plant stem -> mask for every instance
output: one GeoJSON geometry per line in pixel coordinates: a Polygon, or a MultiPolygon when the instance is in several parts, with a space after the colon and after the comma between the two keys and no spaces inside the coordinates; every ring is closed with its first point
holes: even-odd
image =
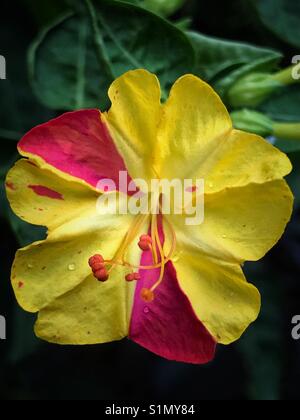
{"type": "Polygon", "coordinates": [[[273,128],[274,129],[273,134],[278,138],[285,140],[299,140],[300,142],[300,123],[274,123],[273,128]]]}
{"type": "Polygon", "coordinates": [[[98,57],[99,62],[103,67],[106,71],[112,82],[116,77],[113,70],[109,57],[106,50],[101,32],[99,28],[97,17],[93,4],[90,0],[85,0],[85,3],[90,16],[93,29],[94,33],[94,39],[96,48],[96,52],[98,57]]]}
{"type": "Polygon", "coordinates": [[[293,71],[296,66],[293,65],[273,75],[273,79],[283,84],[284,85],[290,85],[299,82],[299,79],[296,79],[294,76],[293,71]]]}

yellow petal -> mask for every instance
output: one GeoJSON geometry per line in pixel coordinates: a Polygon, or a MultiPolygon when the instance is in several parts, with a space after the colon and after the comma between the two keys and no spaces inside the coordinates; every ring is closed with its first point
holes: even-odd
{"type": "Polygon", "coordinates": [[[51,230],[71,220],[90,209],[95,209],[99,194],[87,185],[83,185],[73,181],[68,181],[47,170],[35,166],[28,160],[22,159],[11,169],[7,176],[6,182],[8,199],[13,210],[20,218],[32,224],[47,226],[51,230]]]}
{"type": "Polygon", "coordinates": [[[55,300],[47,307],[40,311],[35,329],[37,336],[47,341],[62,344],[92,344],[108,342],[121,339],[128,335],[129,325],[129,316],[128,312],[131,311],[132,298],[134,291],[134,285],[125,281],[123,277],[111,279],[105,283],[98,283],[91,275],[76,288],[55,300]]]}
{"type": "Polygon", "coordinates": [[[174,263],[177,273],[179,282],[182,289],[189,299],[196,314],[201,321],[216,340],[220,343],[225,344],[229,344],[240,338],[240,337],[249,325],[256,320],[260,310],[260,295],[257,289],[252,285],[246,282],[242,270],[238,264],[232,264],[228,263],[208,257],[198,252],[190,252],[186,249],[182,252],[178,261],[174,263]]]}
{"type": "MultiPolygon", "coordinates": [[[[75,288],[51,301],[48,306],[42,309],[39,314],[35,329],[36,335],[47,341],[60,344],[78,344],[76,345],[103,343],[121,339],[128,336],[134,295],[136,286],[135,282],[129,283],[125,281],[125,271],[123,267],[116,267],[111,271],[109,280],[104,283],[97,282],[92,275],[87,275],[84,281],[75,288]]],[[[103,236],[104,251],[108,241],[117,241],[121,238],[124,220],[121,224],[115,226],[114,230],[108,231],[103,236]]],[[[141,253],[138,247],[133,244],[128,251],[126,259],[135,265],[139,265],[141,253]]],[[[108,258],[112,258],[113,252],[109,250],[113,248],[110,244],[110,249],[107,248],[108,258]]],[[[144,225],[137,236],[147,229],[144,225]]]]}
{"type": "Polygon", "coordinates": [[[129,216],[105,215],[96,214],[95,209],[91,209],[91,211],[69,222],[51,233],[46,241],[34,244],[18,251],[12,269],[12,283],[19,304],[26,310],[30,312],[35,312],[47,306],[56,298],[71,290],[84,281],[90,276],[91,272],[88,262],[89,258],[96,254],[102,254],[107,259],[112,259],[124,240],[133,218],[129,216]]]}
{"type": "Polygon", "coordinates": [[[205,190],[208,194],[220,191],[226,188],[241,187],[253,183],[263,183],[282,178],[291,172],[292,166],[288,157],[283,153],[262,138],[256,135],[247,133],[241,131],[233,130],[229,136],[223,138],[214,152],[205,161],[194,175],[196,179],[205,179],[205,190]]]}
{"type": "Polygon", "coordinates": [[[231,119],[226,109],[218,95],[214,92],[212,88],[200,79],[192,75],[186,75],[179,79],[174,85],[171,91],[169,99],[163,107],[163,114],[158,133],[157,148],[155,156],[155,168],[161,178],[173,179],[177,177],[184,179],[192,177],[197,171],[214,152],[222,140],[226,138],[230,133],[232,129],[232,124],[231,119]]]}
{"type": "Polygon", "coordinates": [[[167,216],[177,231],[178,241],[201,250],[207,254],[231,262],[255,261],[263,257],[277,242],[281,237],[291,216],[293,205],[293,196],[285,181],[281,180],[263,184],[250,184],[246,187],[229,189],[218,193],[205,195],[205,216],[204,221],[201,225],[191,226],[186,225],[186,219],[182,216],[167,216]]]}
{"type": "Polygon", "coordinates": [[[109,94],[112,104],[111,108],[107,114],[103,114],[102,117],[106,123],[118,149],[125,161],[128,170],[132,178],[142,178],[146,180],[152,177],[151,170],[151,161],[157,137],[157,127],[159,122],[161,111],[161,106],[160,102],[161,94],[159,82],[156,76],[145,70],[130,71],[114,81],[109,90],[109,94]]]}

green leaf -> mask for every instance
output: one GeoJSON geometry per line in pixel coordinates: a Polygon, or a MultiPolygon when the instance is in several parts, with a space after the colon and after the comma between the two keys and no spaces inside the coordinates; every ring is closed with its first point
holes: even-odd
{"type": "Polygon", "coordinates": [[[295,47],[300,47],[300,2],[296,0],[253,0],[254,5],[262,22],[268,29],[274,33],[281,39],[295,47]]]}
{"type": "Polygon", "coordinates": [[[155,13],[159,14],[163,16],[169,16],[174,13],[180,8],[182,7],[186,0],[125,0],[126,2],[139,5],[155,13]]]}
{"type": "Polygon", "coordinates": [[[254,71],[269,71],[276,68],[282,56],[279,52],[270,49],[258,47],[243,43],[223,40],[207,36],[194,32],[187,32],[188,36],[192,44],[196,54],[196,65],[194,71],[197,75],[209,82],[214,84],[215,87],[224,99],[229,88],[240,78],[254,71]]]}
{"type": "Polygon", "coordinates": [[[98,107],[105,109],[110,105],[107,96],[107,89],[114,79],[129,70],[139,68],[145,68],[159,76],[164,93],[168,91],[172,83],[180,76],[191,71],[194,61],[193,49],[184,33],[166,21],[144,9],[123,2],[102,0],[93,3],[87,0],[87,13],[73,13],[63,18],[53,26],[44,30],[32,47],[30,54],[30,69],[31,79],[36,93],[41,102],[51,108],[71,110],[83,108],[98,107]]]}
{"type": "Polygon", "coordinates": [[[233,122],[234,128],[240,130],[249,132],[265,137],[270,136],[273,132],[273,121],[269,118],[263,114],[256,111],[247,109],[242,109],[244,110],[235,111],[231,113],[231,118],[233,122]]]}
{"type": "Polygon", "coordinates": [[[296,85],[284,88],[279,92],[263,104],[260,109],[265,112],[273,119],[278,121],[289,122],[300,122],[300,86],[296,85]]]}

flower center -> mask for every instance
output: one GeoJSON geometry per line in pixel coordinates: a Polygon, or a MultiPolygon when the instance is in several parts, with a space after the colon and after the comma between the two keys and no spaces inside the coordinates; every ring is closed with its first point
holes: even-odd
{"type": "Polygon", "coordinates": [[[129,282],[141,280],[141,271],[148,270],[160,269],[160,274],[150,289],[143,288],[141,292],[141,298],[146,302],[150,302],[154,300],[155,296],[154,292],[164,279],[165,269],[166,264],[171,260],[176,248],[176,235],[172,226],[166,218],[165,219],[162,214],[140,215],[139,214],[128,231],[122,244],[116,253],[113,259],[107,260],[101,255],[96,255],[90,258],[89,264],[94,274],[95,278],[102,282],[107,281],[111,273],[116,266],[123,266],[126,270],[125,280],[129,282]],[[151,252],[152,256],[152,265],[146,266],[141,265],[135,266],[126,260],[128,249],[136,239],[137,236],[142,227],[150,218],[151,226],[150,233],[141,236],[137,245],[144,252],[151,252]],[[171,246],[167,255],[164,250],[164,243],[159,232],[159,223],[163,224],[164,221],[171,237],[171,246]]]}

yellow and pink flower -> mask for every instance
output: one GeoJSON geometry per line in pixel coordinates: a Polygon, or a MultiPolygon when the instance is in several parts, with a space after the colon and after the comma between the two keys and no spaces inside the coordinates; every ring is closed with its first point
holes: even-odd
{"type": "MultiPolygon", "coordinates": [[[[238,339],[260,313],[260,295],[256,288],[246,281],[241,266],[246,261],[255,261],[263,257],[281,237],[292,213],[293,196],[283,178],[292,170],[288,157],[258,136],[235,130],[227,110],[211,87],[193,75],[186,75],[176,82],[167,101],[162,104],[159,82],[155,76],[142,69],[125,74],[114,82],[108,92],[113,106],[106,114],[96,110],[85,110],[69,113],[31,130],[19,143],[19,152],[23,157],[8,174],[6,184],[8,197],[15,214],[32,224],[48,226],[48,238],[18,251],[12,270],[12,284],[19,303],[27,312],[39,313],[35,329],[38,336],[52,343],[80,345],[102,343],[128,337],[145,348],[168,359],[192,363],[206,363],[213,358],[217,343],[229,344],[238,339]],[[205,179],[205,222],[198,226],[187,226],[182,215],[150,214],[144,215],[97,213],[95,207],[96,200],[107,191],[97,189],[99,180],[109,178],[115,182],[120,203],[127,193],[119,189],[119,171],[127,171],[130,179],[141,178],[148,181],[154,178],[205,179]]],[[[198,192],[192,189],[192,196],[198,192]]]]}

